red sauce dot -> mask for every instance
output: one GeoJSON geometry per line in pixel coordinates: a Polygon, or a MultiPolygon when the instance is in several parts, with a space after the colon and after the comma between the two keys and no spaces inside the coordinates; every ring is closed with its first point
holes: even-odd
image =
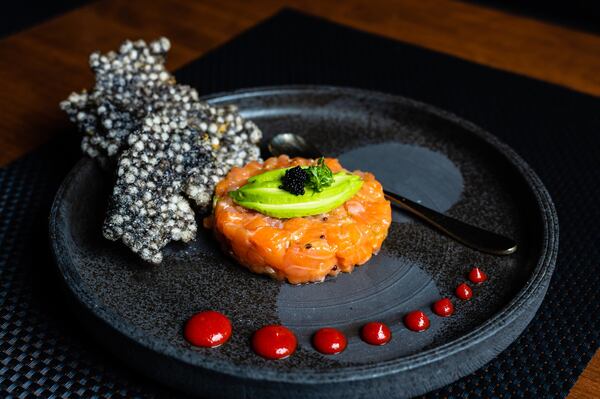
{"type": "Polygon", "coordinates": [[[463,283],[458,286],[457,287],[455,292],[457,297],[464,300],[468,300],[472,298],[473,293],[471,287],[465,283],[463,283]]]}
{"type": "Polygon", "coordinates": [[[340,331],[334,328],[322,328],[313,335],[312,342],[316,350],[324,354],[336,354],[340,353],[346,349],[347,345],[347,340],[344,334],[340,331]]]}
{"type": "Polygon", "coordinates": [[[423,311],[418,310],[408,313],[404,318],[404,322],[407,327],[408,328],[413,331],[420,332],[427,330],[430,326],[430,322],[428,318],[423,311]]]}
{"type": "Polygon", "coordinates": [[[383,323],[379,322],[371,322],[364,325],[361,330],[361,336],[362,340],[369,344],[374,345],[384,345],[390,341],[392,337],[391,331],[387,325],[383,323]]]}
{"type": "Polygon", "coordinates": [[[477,284],[482,283],[488,279],[488,276],[480,269],[476,267],[473,267],[468,276],[470,281],[477,284]]]}
{"type": "Polygon", "coordinates": [[[297,340],[293,332],[281,325],[270,325],[261,328],[254,333],[252,339],[252,346],[254,351],[259,355],[265,358],[274,360],[287,358],[295,352],[297,345],[297,340]]]}
{"type": "Polygon", "coordinates": [[[453,314],[454,312],[454,307],[452,303],[449,298],[444,298],[437,301],[433,304],[432,309],[436,315],[443,317],[447,317],[453,314]]]}
{"type": "Polygon", "coordinates": [[[232,327],[228,318],[219,312],[213,311],[204,311],[195,314],[188,320],[184,328],[184,336],[187,341],[193,345],[199,347],[216,347],[222,345],[230,338],[232,331],[232,327]]]}

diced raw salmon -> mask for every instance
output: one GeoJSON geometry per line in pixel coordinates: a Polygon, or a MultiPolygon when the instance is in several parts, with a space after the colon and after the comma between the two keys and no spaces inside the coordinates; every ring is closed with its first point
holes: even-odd
{"type": "MultiPolygon", "coordinates": [[[[358,171],[353,172],[362,177],[364,182],[360,191],[342,205],[325,214],[299,218],[281,219],[270,217],[235,204],[227,194],[244,185],[250,177],[271,170],[299,165],[304,166],[315,164],[313,160],[281,156],[267,159],[264,163],[251,162],[242,168],[233,168],[225,178],[216,187],[217,202],[212,215],[205,220],[205,226],[213,228],[217,237],[237,261],[254,272],[266,274],[281,280],[285,279],[292,284],[323,281],[327,275],[335,276],[340,272],[351,272],[355,266],[363,264],[378,252],[387,234],[391,221],[391,205],[384,197],[382,187],[372,174],[358,171]]],[[[336,159],[329,158],[324,161],[334,173],[344,170],[336,159]]]]}

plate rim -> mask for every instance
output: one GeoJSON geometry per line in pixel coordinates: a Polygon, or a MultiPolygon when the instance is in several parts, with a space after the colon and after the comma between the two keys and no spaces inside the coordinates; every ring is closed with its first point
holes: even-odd
{"type": "MultiPolygon", "coordinates": [[[[541,213],[542,235],[541,253],[531,274],[522,289],[498,312],[471,331],[451,341],[418,353],[380,362],[327,370],[283,370],[258,368],[250,365],[237,365],[225,360],[216,359],[194,352],[182,357],[174,356],[168,345],[149,338],[140,328],[133,326],[115,312],[103,306],[95,306],[89,293],[74,286],[69,260],[59,255],[66,252],[57,239],[61,200],[79,170],[92,159],[83,156],[65,177],[56,194],[50,212],[49,234],[52,253],[64,281],[77,300],[81,304],[97,318],[127,338],[148,349],[179,362],[211,371],[239,378],[281,383],[309,383],[313,384],[365,380],[410,370],[434,363],[471,347],[500,332],[502,328],[521,316],[526,309],[530,298],[536,298],[539,291],[543,290],[542,300],[555,267],[558,252],[559,234],[558,218],[555,207],[547,190],[538,176],[515,151],[495,136],[477,125],[452,113],[428,104],[399,95],[357,88],[326,85],[284,85],[248,88],[205,95],[200,98],[212,104],[229,103],[236,99],[261,96],[309,93],[332,93],[355,96],[375,96],[389,102],[400,103],[434,115],[457,125],[491,146],[510,163],[523,178],[537,205],[537,211],[541,213]]],[[[527,323],[531,320],[539,308],[538,304],[527,323]]]]}

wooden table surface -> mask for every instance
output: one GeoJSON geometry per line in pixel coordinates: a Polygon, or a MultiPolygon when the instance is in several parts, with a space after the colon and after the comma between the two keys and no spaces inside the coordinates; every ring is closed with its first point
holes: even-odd
{"type": "MultiPolygon", "coordinates": [[[[70,93],[92,85],[92,77],[87,64],[89,53],[95,50],[105,51],[116,48],[125,38],[149,40],[164,35],[171,39],[173,47],[169,55],[168,66],[173,69],[198,57],[287,6],[357,28],[463,58],[471,61],[543,80],[600,97],[600,36],[461,2],[445,0],[347,0],[343,2],[298,0],[229,0],[175,1],[107,0],[92,3],[31,28],[0,40],[0,81],[3,87],[0,93],[0,165],[4,165],[66,130],[68,123],[57,104],[70,93]]],[[[571,391],[569,399],[600,398],[600,353],[597,353],[571,391]]]]}

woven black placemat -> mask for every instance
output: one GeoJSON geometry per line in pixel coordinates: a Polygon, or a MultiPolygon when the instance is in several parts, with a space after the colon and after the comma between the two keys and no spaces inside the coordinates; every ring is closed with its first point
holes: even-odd
{"type": "MultiPolygon", "coordinates": [[[[352,86],[400,94],[449,110],[484,127],[512,146],[540,175],[556,203],[561,225],[561,243],[557,268],[546,298],[534,320],[520,338],[496,359],[479,371],[427,396],[432,398],[453,397],[564,397],[597,348],[600,333],[599,210],[594,201],[599,197],[600,100],[541,82],[487,68],[440,54],[359,32],[291,11],[284,11],[199,60],[181,69],[177,75],[180,80],[195,85],[202,94],[254,86],[304,83],[352,86]]],[[[0,171],[0,397],[181,397],[178,393],[170,391],[130,371],[89,341],[69,312],[68,304],[58,289],[60,279],[49,256],[47,241],[47,220],[50,203],[61,180],[78,157],[77,137],[60,138],[0,171]]]]}

